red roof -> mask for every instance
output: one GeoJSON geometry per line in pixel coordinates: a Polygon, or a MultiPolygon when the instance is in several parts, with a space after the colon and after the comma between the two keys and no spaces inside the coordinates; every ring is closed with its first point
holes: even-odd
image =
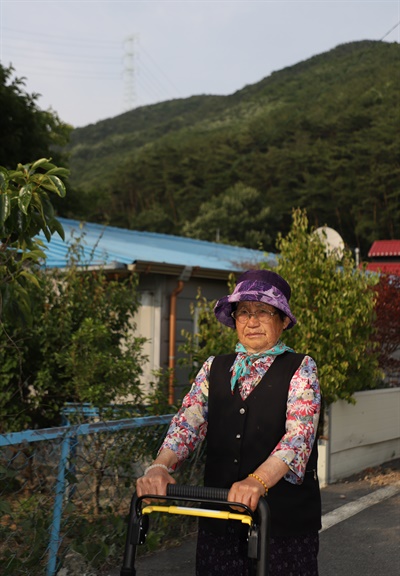
{"type": "Polygon", "coordinates": [[[386,257],[400,256],[400,240],[378,240],[373,243],[368,253],[368,257],[381,257],[388,256],[386,257]]]}
{"type": "Polygon", "coordinates": [[[383,274],[390,274],[400,276],[400,262],[368,262],[366,268],[366,270],[373,272],[380,272],[383,274]]]}

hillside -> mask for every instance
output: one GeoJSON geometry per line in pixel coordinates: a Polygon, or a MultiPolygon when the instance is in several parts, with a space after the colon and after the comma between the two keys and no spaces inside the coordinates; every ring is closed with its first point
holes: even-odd
{"type": "Polygon", "coordinates": [[[374,239],[400,237],[400,185],[398,156],[400,127],[399,76],[400,48],[398,44],[364,41],[344,45],[273,74],[229,96],[203,95],[142,107],[105,121],[74,130],[69,148],[70,158],[72,194],[80,201],[66,214],[127,227],[213,239],[255,247],[274,248],[277,232],[285,233],[290,224],[292,207],[299,206],[306,208],[313,225],[327,224],[337,229],[351,247],[359,246],[364,254],[374,239]]]}

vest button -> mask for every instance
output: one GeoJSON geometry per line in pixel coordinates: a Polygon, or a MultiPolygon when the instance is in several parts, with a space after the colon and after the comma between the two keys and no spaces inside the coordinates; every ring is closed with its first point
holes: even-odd
{"type": "Polygon", "coordinates": [[[241,434],[237,434],[236,437],[236,439],[240,439],[241,438],[241,434]]]}
{"type": "Polygon", "coordinates": [[[233,463],[236,464],[238,464],[238,459],[234,459],[233,463]]]}
{"type": "Polygon", "coordinates": [[[239,413],[243,415],[245,413],[245,409],[243,408],[242,407],[239,411],[239,413]]]}

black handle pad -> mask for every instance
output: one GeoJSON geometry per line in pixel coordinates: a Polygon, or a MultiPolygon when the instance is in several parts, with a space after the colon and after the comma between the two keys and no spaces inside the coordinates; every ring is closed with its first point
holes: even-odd
{"type": "Polygon", "coordinates": [[[196,486],[172,484],[167,484],[167,496],[174,496],[178,498],[188,498],[221,501],[227,501],[229,489],[212,487],[196,486]]]}

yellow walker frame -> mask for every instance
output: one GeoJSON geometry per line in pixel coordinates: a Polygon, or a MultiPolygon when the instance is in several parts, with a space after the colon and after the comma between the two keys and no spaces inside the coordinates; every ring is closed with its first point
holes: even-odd
{"type": "Polygon", "coordinates": [[[136,576],[136,571],[134,566],[137,546],[145,542],[149,523],[149,515],[155,512],[202,517],[224,520],[235,520],[248,525],[248,557],[253,560],[252,564],[254,576],[268,576],[268,549],[270,522],[269,508],[265,497],[260,498],[257,509],[254,513],[246,506],[240,503],[229,502],[229,505],[242,508],[244,513],[233,512],[226,510],[200,508],[172,505],[144,504],[143,500],[174,500],[216,505],[225,507],[228,503],[227,498],[229,490],[227,489],[170,484],[168,484],[166,496],[153,495],[149,494],[138,498],[135,492],[132,498],[128,523],[128,527],[122,568],[119,576],[136,576]]]}

